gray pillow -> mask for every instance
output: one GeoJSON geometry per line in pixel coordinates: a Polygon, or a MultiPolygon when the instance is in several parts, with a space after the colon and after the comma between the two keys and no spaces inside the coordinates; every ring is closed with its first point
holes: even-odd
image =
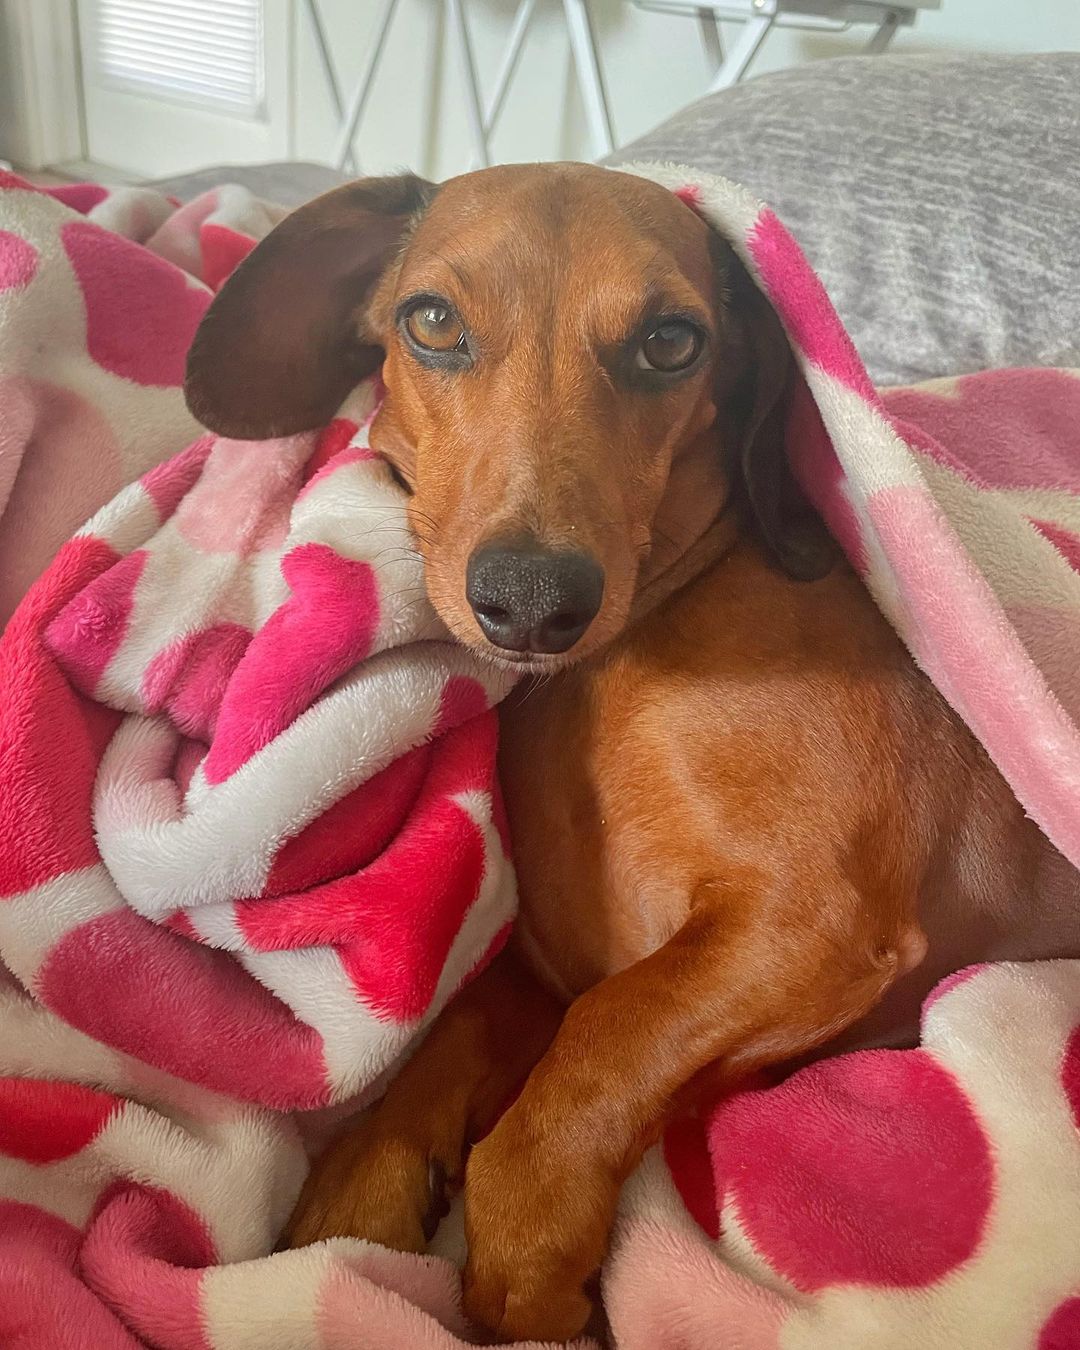
{"type": "Polygon", "coordinates": [[[762,77],[698,101],[610,159],[610,164],[652,158],[684,163],[740,181],[776,208],[818,270],[876,381],[884,385],[1003,365],[1080,365],[1080,53],[1030,56],[911,56],[855,57],[825,61],[762,77]]]}

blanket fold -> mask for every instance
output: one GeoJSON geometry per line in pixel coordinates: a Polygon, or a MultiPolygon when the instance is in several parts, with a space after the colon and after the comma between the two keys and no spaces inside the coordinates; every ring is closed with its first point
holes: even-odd
{"type": "MultiPolygon", "coordinates": [[[[515,912],[514,880],[495,776],[496,712],[511,680],[451,642],[428,603],[400,489],[366,440],[381,386],[365,383],[321,432],[258,444],[197,435],[178,391],[184,350],[213,290],[283,213],[227,188],[182,208],[146,190],[38,192],[7,176],[0,183],[0,598],[9,608],[54,553],[0,638],[0,1261],[0,1343],[23,1349],[448,1349],[469,1344],[454,1264],[346,1241],[270,1255],[306,1172],[305,1136],[378,1093],[440,1008],[504,943],[515,912]],[[47,377],[29,373],[44,333],[52,353],[47,377]]],[[[940,1348],[1064,1350],[1080,1346],[1080,961],[981,967],[945,982],[927,1004],[919,1049],[847,1055],[721,1102],[705,1120],[676,1125],[628,1184],[603,1288],[613,1334],[623,1350],[940,1348]]],[[[789,417],[789,454],[804,488],[921,666],[973,730],[1064,859],[1080,866],[1080,377],[1068,371],[995,372],[878,394],[817,280],[779,220],[736,186],[671,166],[643,166],[728,238],[782,318],[800,370],[789,417]]]]}

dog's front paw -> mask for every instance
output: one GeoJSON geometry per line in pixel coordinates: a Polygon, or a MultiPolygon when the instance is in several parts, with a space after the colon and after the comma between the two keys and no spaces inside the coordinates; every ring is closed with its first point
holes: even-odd
{"type": "Polygon", "coordinates": [[[524,1143],[525,1135],[516,1130],[513,1108],[492,1134],[474,1148],[466,1173],[466,1230],[470,1249],[464,1288],[465,1311],[471,1319],[503,1340],[567,1341],[583,1333],[594,1312],[593,1302],[585,1290],[604,1256],[617,1199],[617,1187],[600,1169],[590,1170],[583,1159],[551,1146],[524,1143]]]}
{"type": "Polygon", "coordinates": [[[296,1248],[331,1237],[362,1238],[402,1252],[423,1253],[446,1206],[446,1171],[413,1141],[380,1129],[377,1107],[333,1143],[314,1165],[279,1245],[296,1248]]]}

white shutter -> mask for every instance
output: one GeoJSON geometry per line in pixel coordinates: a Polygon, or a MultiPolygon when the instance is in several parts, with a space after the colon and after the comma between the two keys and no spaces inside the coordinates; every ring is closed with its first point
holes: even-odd
{"type": "Polygon", "coordinates": [[[257,118],[263,114],[265,87],[263,0],[97,0],[93,58],[101,84],[106,88],[195,103],[204,108],[217,108],[234,116],[257,118]]]}

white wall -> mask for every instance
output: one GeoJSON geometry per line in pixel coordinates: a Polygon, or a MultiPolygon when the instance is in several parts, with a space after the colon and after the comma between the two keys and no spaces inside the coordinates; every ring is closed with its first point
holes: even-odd
{"type": "MultiPolygon", "coordinates": [[[[442,0],[401,0],[379,81],[356,142],[365,173],[412,167],[438,179],[467,169],[467,130],[455,50],[443,41],[442,0]]],[[[709,69],[696,22],[642,11],[626,0],[590,0],[619,140],[625,142],[638,136],[705,91],[709,69]]],[[[540,0],[537,18],[495,141],[496,157],[503,161],[590,157],[557,0],[540,0]]],[[[1080,50],[1080,0],[942,0],[942,10],[922,16],[914,29],[900,32],[894,50],[1021,51],[1080,50]]],[[[294,152],[300,158],[325,159],[334,141],[333,122],[301,5],[297,10],[294,152]]],[[[355,78],[380,7],[375,0],[320,0],[339,66],[347,85],[355,78]]],[[[772,33],[754,69],[762,72],[830,55],[857,52],[870,30],[827,36],[788,31],[772,33]]],[[[482,80],[493,81],[517,0],[465,0],[482,80]]]]}

